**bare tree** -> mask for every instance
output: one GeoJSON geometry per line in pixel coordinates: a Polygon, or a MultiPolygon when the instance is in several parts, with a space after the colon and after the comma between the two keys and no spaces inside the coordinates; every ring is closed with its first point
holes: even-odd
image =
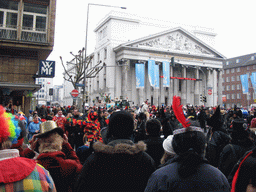
{"type": "MultiPolygon", "coordinates": [[[[89,64],[90,64],[93,58],[93,56],[85,57],[85,56],[84,47],[83,49],[78,51],[78,54],[73,54],[71,51],[70,53],[74,58],[69,62],[66,63],[72,65],[69,68],[65,67],[62,57],[60,56],[62,66],[63,66],[66,77],[64,74],[64,79],[67,81],[71,82],[75,90],[76,89],[79,87],[77,85],[81,83],[81,82],[85,83],[87,82],[83,82],[85,80],[83,79],[91,78],[95,78],[98,73],[102,70],[105,65],[105,63],[103,63],[100,61],[95,65],[89,68],[89,64]]],[[[73,105],[75,103],[74,99],[73,101],[73,105]]],[[[82,90],[85,91],[85,89],[82,90]]],[[[85,94],[85,92],[82,93],[85,94]]]]}

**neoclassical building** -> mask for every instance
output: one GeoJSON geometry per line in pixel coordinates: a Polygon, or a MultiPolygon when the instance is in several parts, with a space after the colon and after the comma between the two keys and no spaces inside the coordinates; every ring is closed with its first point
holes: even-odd
{"type": "Polygon", "coordinates": [[[222,68],[225,57],[212,48],[216,34],[213,32],[202,28],[187,26],[166,26],[154,24],[125,16],[113,14],[111,11],[98,25],[94,31],[96,34],[96,44],[94,54],[94,59],[91,66],[100,61],[105,62],[105,68],[100,72],[96,78],[91,79],[87,79],[88,84],[87,88],[89,95],[89,103],[91,104],[101,98],[101,93],[110,95],[111,99],[121,98],[130,100],[134,105],[141,105],[147,98],[152,105],[159,106],[163,104],[171,106],[173,95],[181,96],[181,104],[214,106],[222,102],[221,96],[222,92],[222,68]],[[200,100],[200,95],[208,97],[206,104],[200,100]]]}

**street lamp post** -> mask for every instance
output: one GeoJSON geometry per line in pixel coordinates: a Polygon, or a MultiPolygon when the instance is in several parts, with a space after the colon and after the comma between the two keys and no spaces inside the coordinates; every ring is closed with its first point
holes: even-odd
{"type": "Polygon", "coordinates": [[[83,92],[83,113],[85,113],[85,102],[86,86],[86,67],[87,57],[86,59],[87,55],[87,43],[88,31],[88,27],[89,13],[89,9],[90,5],[97,6],[111,7],[116,8],[126,9],[126,7],[113,6],[109,5],[99,4],[88,3],[87,9],[87,13],[86,28],[85,42],[84,55],[85,59],[84,60],[85,64],[84,62],[84,78],[83,83],[84,81],[83,92]]]}

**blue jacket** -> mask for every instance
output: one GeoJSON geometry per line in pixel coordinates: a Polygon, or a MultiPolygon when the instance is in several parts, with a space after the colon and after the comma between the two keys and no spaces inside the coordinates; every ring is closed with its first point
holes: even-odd
{"type": "Polygon", "coordinates": [[[41,122],[39,120],[39,123],[37,123],[31,122],[29,125],[28,129],[29,133],[35,133],[36,130],[39,130],[40,132],[40,126],[41,122]]]}
{"type": "Polygon", "coordinates": [[[151,176],[148,182],[146,187],[145,192],[158,191],[166,191],[179,192],[177,191],[186,192],[192,191],[203,192],[230,192],[230,186],[227,179],[221,171],[214,167],[206,163],[199,165],[196,172],[185,179],[180,177],[178,173],[179,162],[174,162],[159,169],[154,172],[151,176]]]}

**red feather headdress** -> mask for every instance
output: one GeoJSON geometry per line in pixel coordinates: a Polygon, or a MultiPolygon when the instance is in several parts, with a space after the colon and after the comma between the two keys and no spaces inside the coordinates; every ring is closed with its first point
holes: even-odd
{"type": "Polygon", "coordinates": [[[185,117],[184,113],[183,112],[182,105],[180,103],[180,97],[176,96],[173,97],[173,102],[172,107],[175,115],[177,119],[182,125],[185,128],[190,126],[191,124],[185,117]]]}

